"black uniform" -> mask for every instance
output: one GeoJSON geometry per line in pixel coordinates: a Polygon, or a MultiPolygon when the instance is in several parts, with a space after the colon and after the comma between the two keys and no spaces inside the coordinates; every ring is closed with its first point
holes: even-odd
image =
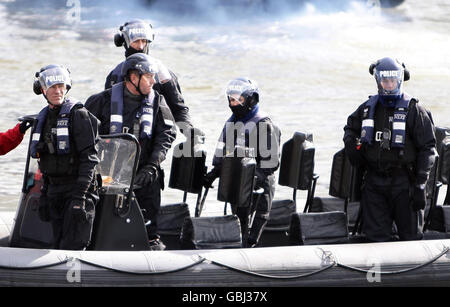
{"type": "MultiPolygon", "coordinates": [[[[178,80],[175,74],[170,70],[171,79],[167,82],[163,84],[157,82],[153,87],[153,89],[162,95],[171,111],[175,120],[177,124],[185,123],[185,125],[192,127],[191,120],[189,114],[189,109],[186,105],[183,98],[178,80]]],[[[113,71],[112,70],[109,74],[106,79],[105,86],[105,90],[109,89],[115,84],[123,81],[123,77],[119,77],[118,72],[120,74],[123,63],[122,61],[113,71]]],[[[181,129],[188,128],[180,126],[181,129]]]]}
{"type": "MultiPolygon", "coordinates": [[[[275,191],[276,182],[274,172],[279,168],[279,158],[280,132],[268,117],[260,120],[254,129],[249,133],[245,133],[245,147],[252,148],[250,144],[249,139],[257,140],[257,146],[253,149],[257,163],[256,170],[256,175],[257,179],[255,189],[262,188],[264,191],[255,207],[255,216],[249,234],[248,231],[249,208],[245,207],[238,207],[231,203],[233,214],[237,215],[240,219],[244,245],[252,246],[257,244],[264,228],[267,223],[269,216],[275,191]],[[267,142],[263,145],[259,142],[262,131],[267,132],[267,142]],[[277,154],[267,155],[268,152],[277,154]],[[267,149],[262,147],[267,145],[267,149]]],[[[212,172],[218,177],[220,174],[222,159],[216,155],[213,160],[214,168],[212,172]]],[[[224,147],[222,156],[225,156],[228,152],[233,152],[233,148],[228,148],[224,147]]],[[[236,137],[234,146],[238,140],[236,137]]]]}
{"type": "MultiPolygon", "coordinates": [[[[161,191],[164,187],[164,174],[159,165],[165,160],[166,154],[175,138],[176,134],[173,117],[162,96],[155,92],[155,98],[153,108],[153,122],[152,135],[151,139],[146,138],[140,139],[141,153],[139,160],[138,171],[149,165],[153,165],[157,167],[159,173],[158,178],[153,183],[136,190],[135,194],[143,213],[145,219],[151,221],[150,225],[147,228],[148,235],[150,240],[157,238],[157,216],[160,208],[161,200],[161,191]]],[[[101,135],[106,135],[110,133],[111,99],[111,88],[98,94],[91,96],[86,102],[86,108],[96,116],[101,122],[99,130],[101,135]]],[[[123,129],[129,133],[139,136],[140,131],[135,131],[134,127],[140,127],[136,124],[139,120],[136,115],[140,109],[142,101],[142,97],[131,94],[124,84],[123,123],[123,129]]]]}
{"type": "Polygon", "coordinates": [[[40,212],[41,218],[52,223],[54,238],[54,248],[73,250],[79,250],[84,248],[89,244],[95,212],[95,205],[98,200],[98,194],[95,183],[94,169],[99,161],[97,156],[98,128],[99,121],[80,104],[73,107],[70,113],[69,129],[70,153],[62,155],[56,153],[57,143],[56,131],[57,123],[57,117],[61,108],[49,109],[42,131],[40,140],[37,146],[37,150],[39,157],[39,168],[43,174],[44,184],[40,204],[40,212]],[[75,209],[74,205],[84,204],[84,208],[75,209]]]}
{"type": "Polygon", "coordinates": [[[375,107],[374,120],[374,140],[372,144],[364,143],[357,150],[357,141],[362,135],[362,121],[367,118],[367,101],[348,117],[344,138],[345,147],[352,164],[366,169],[365,182],[362,193],[362,229],[368,239],[372,241],[386,241],[391,240],[393,220],[397,227],[398,235],[401,240],[409,240],[420,239],[421,235],[418,231],[418,210],[424,208],[418,208],[414,201],[414,193],[418,186],[424,187],[427,181],[434,162],[436,141],[434,131],[434,126],[428,112],[412,98],[406,113],[405,143],[403,148],[391,148],[388,136],[393,134],[393,126],[394,108],[389,108],[378,102],[375,107]]]}

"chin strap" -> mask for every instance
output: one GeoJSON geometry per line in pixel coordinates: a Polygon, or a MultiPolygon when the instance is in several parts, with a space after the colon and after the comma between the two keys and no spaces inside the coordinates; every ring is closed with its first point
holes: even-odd
{"type": "Polygon", "coordinates": [[[139,79],[137,87],[131,80],[130,78],[130,82],[135,88],[141,96],[146,96],[141,92],[140,88],[140,84],[142,76],[143,75],[139,75],[139,79]]]}

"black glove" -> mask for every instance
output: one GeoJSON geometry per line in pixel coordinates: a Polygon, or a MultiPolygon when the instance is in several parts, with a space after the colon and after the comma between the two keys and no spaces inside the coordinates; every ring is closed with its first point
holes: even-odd
{"type": "Polygon", "coordinates": [[[140,169],[137,173],[136,178],[134,183],[134,187],[135,189],[139,189],[145,186],[151,185],[152,184],[157,180],[158,176],[158,171],[156,166],[154,165],[146,165],[140,169]]]}
{"type": "Polygon", "coordinates": [[[40,199],[39,197],[38,212],[39,218],[44,222],[48,222],[51,220],[50,215],[49,202],[46,194],[41,194],[40,199]]]}
{"type": "Polygon", "coordinates": [[[25,119],[20,123],[19,128],[19,130],[21,134],[25,134],[26,131],[31,127],[32,127],[34,120],[32,119],[25,119]]]}
{"type": "Polygon", "coordinates": [[[77,198],[73,198],[70,202],[69,207],[70,212],[71,210],[71,215],[74,221],[81,223],[87,221],[87,214],[85,208],[85,201],[82,199],[77,198]]]}
{"type": "Polygon", "coordinates": [[[426,205],[426,189],[421,189],[420,187],[416,186],[415,185],[413,192],[413,194],[412,207],[414,211],[418,211],[424,209],[426,205]]]}
{"type": "Polygon", "coordinates": [[[220,176],[220,172],[217,168],[213,168],[212,170],[203,176],[202,181],[202,185],[206,188],[213,188],[212,183],[220,176]]]}
{"type": "Polygon", "coordinates": [[[345,143],[345,152],[349,158],[349,160],[352,166],[357,167],[361,167],[365,165],[365,160],[362,154],[360,149],[358,149],[356,142],[356,140],[352,140],[345,143]]]}

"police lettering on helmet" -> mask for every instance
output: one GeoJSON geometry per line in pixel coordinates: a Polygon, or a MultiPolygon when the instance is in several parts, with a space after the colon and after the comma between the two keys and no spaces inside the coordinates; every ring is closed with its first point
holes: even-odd
{"type": "Polygon", "coordinates": [[[381,97],[394,98],[399,98],[403,93],[404,71],[404,67],[396,60],[392,58],[383,58],[378,61],[374,66],[373,72],[378,88],[378,93],[381,97]]]}
{"type": "Polygon", "coordinates": [[[68,91],[71,87],[71,80],[69,71],[65,67],[57,65],[52,65],[45,69],[39,73],[38,80],[42,88],[46,90],[53,86],[57,84],[64,84],[68,91]]]}
{"type": "Polygon", "coordinates": [[[141,50],[148,55],[148,51],[149,45],[154,39],[154,33],[151,25],[143,21],[139,21],[134,21],[127,23],[121,27],[121,31],[124,42],[127,48],[132,47],[132,44],[138,41],[142,41],[146,43],[141,49],[136,48],[134,49],[141,50]]]}

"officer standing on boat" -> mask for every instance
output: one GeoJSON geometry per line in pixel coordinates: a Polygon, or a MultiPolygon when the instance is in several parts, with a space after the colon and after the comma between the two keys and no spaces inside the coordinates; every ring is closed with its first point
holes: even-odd
{"type": "Polygon", "coordinates": [[[18,124],[13,128],[6,131],[7,132],[0,133],[0,155],[4,155],[11,151],[19,145],[23,139],[25,133],[33,124],[32,120],[25,119],[19,124],[18,124]]]}
{"type": "Polygon", "coordinates": [[[128,57],[122,66],[122,74],[125,81],[114,84],[112,88],[90,97],[86,103],[86,108],[94,114],[101,122],[99,130],[101,135],[120,133],[127,133],[134,134],[141,144],[141,153],[135,183],[135,194],[139,204],[143,211],[144,218],[148,221],[147,232],[151,250],[163,250],[165,246],[157,234],[157,216],[159,212],[161,200],[161,190],[164,184],[164,174],[161,168],[161,163],[165,160],[166,154],[176,136],[176,131],[173,117],[165,101],[164,97],[152,88],[155,82],[155,78],[159,71],[158,66],[158,61],[144,53],[137,53],[128,57]]]}
{"type": "Polygon", "coordinates": [[[374,75],[378,88],[378,95],[371,96],[352,114],[348,118],[344,137],[345,149],[352,164],[366,169],[365,182],[362,194],[362,231],[370,241],[387,241],[391,239],[393,222],[395,222],[400,240],[413,240],[421,238],[421,234],[418,230],[418,212],[426,206],[426,184],[435,159],[436,138],[434,132],[434,126],[429,114],[416,98],[411,97],[403,91],[403,82],[409,80],[410,75],[404,64],[395,59],[386,57],[379,60],[371,65],[369,71],[374,75]]]}
{"type": "MultiPolygon", "coordinates": [[[[185,105],[178,80],[175,74],[169,70],[158,60],[158,65],[159,69],[153,89],[162,95],[170,109],[177,124],[184,134],[192,125],[189,113],[189,108],[185,105]]],[[[114,40],[116,47],[125,46],[125,57],[138,53],[149,54],[150,45],[153,41],[155,35],[151,24],[138,19],[127,22],[119,28],[119,33],[115,35],[114,40]]],[[[123,61],[106,77],[105,89],[109,89],[115,84],[123,81],[122,71],[123,61]]]]}
{"type": "Polygon", "coordinates": [[[96,190],[94,170],[99,161],[97,156],[98,128],[98,120],[84,108],[81,102],[66,96],[72,85],[70,73],[66,68],[60,65],[48,65],[37,72],[33,88],[37,95],[43,94],[48,104],[38,115],[36,124],[32,133],[31,154],[33,158],[39,159],[39,168],[43,175],[44,183],[41,192],[39,211],[41,219],[52,223],[54,238],[54,249],[80,250],[89,245],[98,195],[96,190]]]}
{"type": "Polygon", "coordinates": [[[250,231],[248,231],[249,215],[249,208],[232,206],[233,213],[237,215],[240,219],[243,238],[243,246],[248,247],[253,247],[257,245],[263,230],[267,223],[275,190],[275,178],[274,173],[279,166],[279,155],[280,133],[269,117],[261,112],[259,108],[259,90],[255,82],[247,78],[236,78],[228,83],[226,91],[229,106],[233,114],[228,120],[223,128],[213,160],[213,169],[204,177],[204,187],[210,187],[216,178],[220,176],[222,162],[224,156],[234,151],[235,146],[239,146],[252,149],[257,162],[256,173],[256,189],[261,188],[265,191],[256,205],[256,213],[250,231]],[[239,126],[245,126],[245,130],[240,130],[239,126]],[[227,148],[227,145],[232,145],[232,148],[227,148]],[[227,140],[232,137],[233,142],[227,140]],[[228,127],[235,127],[233,130],[228,127]],[[236,139],[233,134],[237,134],[236,139]]]}

